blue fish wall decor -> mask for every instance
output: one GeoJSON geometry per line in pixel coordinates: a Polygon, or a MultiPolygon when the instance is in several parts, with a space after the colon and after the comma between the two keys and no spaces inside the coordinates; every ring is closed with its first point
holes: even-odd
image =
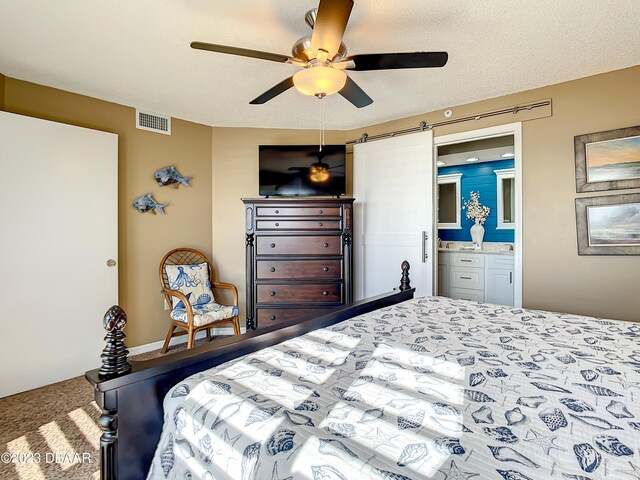
{"type": "Polygon", "coordinates": [[[177,187],[181,184],[187,187],[191,186],[187,182],[194,177],[185,177],[181,176],[174,166],[168,166],[163,168],[156,170],[154,174],[154,177],[160,187],[174,185],[177,187]]]}
{"type": "Polygon", "coordinates": [[[160,214],[164,214],[164,208],[169,204],[165,203],[158,203],[153,199],[151,194],[146,194],[134,200],[133,205],[140,213],[144,213],[151,210],[155,214],[160,211],[160,214]]]}

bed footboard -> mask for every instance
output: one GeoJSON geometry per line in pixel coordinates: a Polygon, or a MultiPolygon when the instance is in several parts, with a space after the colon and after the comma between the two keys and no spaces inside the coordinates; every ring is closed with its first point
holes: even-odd
{"type": "Polygon", "coordinates": [[[126,316],[120,307],[113,306],[105,317],[106,340],[107,344],[101,356],[103,365],[100,369],[91,370],[84,375],[94,388],[96,404],[103,410],[99,421],[102,432],[100,442],[101,480],[138,480],[146,478],[163,426],[163,401],[166,394],[171,388],[186,377],[242,356],[341,321],[413,298],[414,292],[410,285],[409,264],[405,261],[402,265],[401,285],[398,290],[359,301],[333,309],[321,316],[301,321],[293,320],[259,330],[212,342],[206,345],[147,361],[128,361],[128,352],[123,342],[126,316]]]}

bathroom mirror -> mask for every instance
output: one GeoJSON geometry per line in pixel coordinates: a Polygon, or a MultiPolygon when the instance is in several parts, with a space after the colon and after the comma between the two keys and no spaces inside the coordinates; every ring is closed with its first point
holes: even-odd
{"type": "Polygon", "coordinates": [[[443,229],[461,229],[461,223],[460,186],[460,181],[462,174],[451,174],[447,175],[438,175],[438,228],[443,229]]]}
{"type": "Polygon", "coordinates": [[[516,210],[515,205],[515,170],[511,168],[509,169],[495,170],[497,185],[497,229],[515,229],[515,224],[516,220],[515,215],[516,210]]]}

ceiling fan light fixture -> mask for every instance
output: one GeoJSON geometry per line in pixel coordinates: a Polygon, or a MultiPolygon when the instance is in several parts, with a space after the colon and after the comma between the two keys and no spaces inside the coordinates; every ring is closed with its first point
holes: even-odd
{"type": "Polygon", "coordinates": [[[299,71],[293,77],[293,81],[294,85],[298,91],[304,94],[313,96],[324,95],[330,95],[339,91],[344,87],[347,77],[343,71],[335,69],[325,64],[319,64],[299,71]]]}
{"type": "Polygon", "coordinates": [[[330,177],[329,172],[325,164],[321,163],[312,164],[310,168],[310,173],[309,177],[312,182],[317,183],[322,183],[327,181],[330,177]]]}

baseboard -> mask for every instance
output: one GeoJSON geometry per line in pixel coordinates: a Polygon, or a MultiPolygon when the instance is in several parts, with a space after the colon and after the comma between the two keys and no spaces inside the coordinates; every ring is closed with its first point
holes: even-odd
{"type": "MultiPolygon", "coordinates": [[[[132,347],[128,347],[129,355],[136,355],[148,352],[162,348],[164,340],[158,341],[142,345],[132,347]]],[[[221,327],[219,328],[212,328],[212,335],[233,335],[233,327],[221,327]]],[[[171,346],[188,342],[187,335],[182,335],[180,336],[171,338],[170,345],[171,346]]],[[[206,337],[206,331],[203,330],[196,333],[195,340],[201,339],[206,337]]],[[[246,333],[246,328],[241,326],[241,333],[246,333]]]]}

